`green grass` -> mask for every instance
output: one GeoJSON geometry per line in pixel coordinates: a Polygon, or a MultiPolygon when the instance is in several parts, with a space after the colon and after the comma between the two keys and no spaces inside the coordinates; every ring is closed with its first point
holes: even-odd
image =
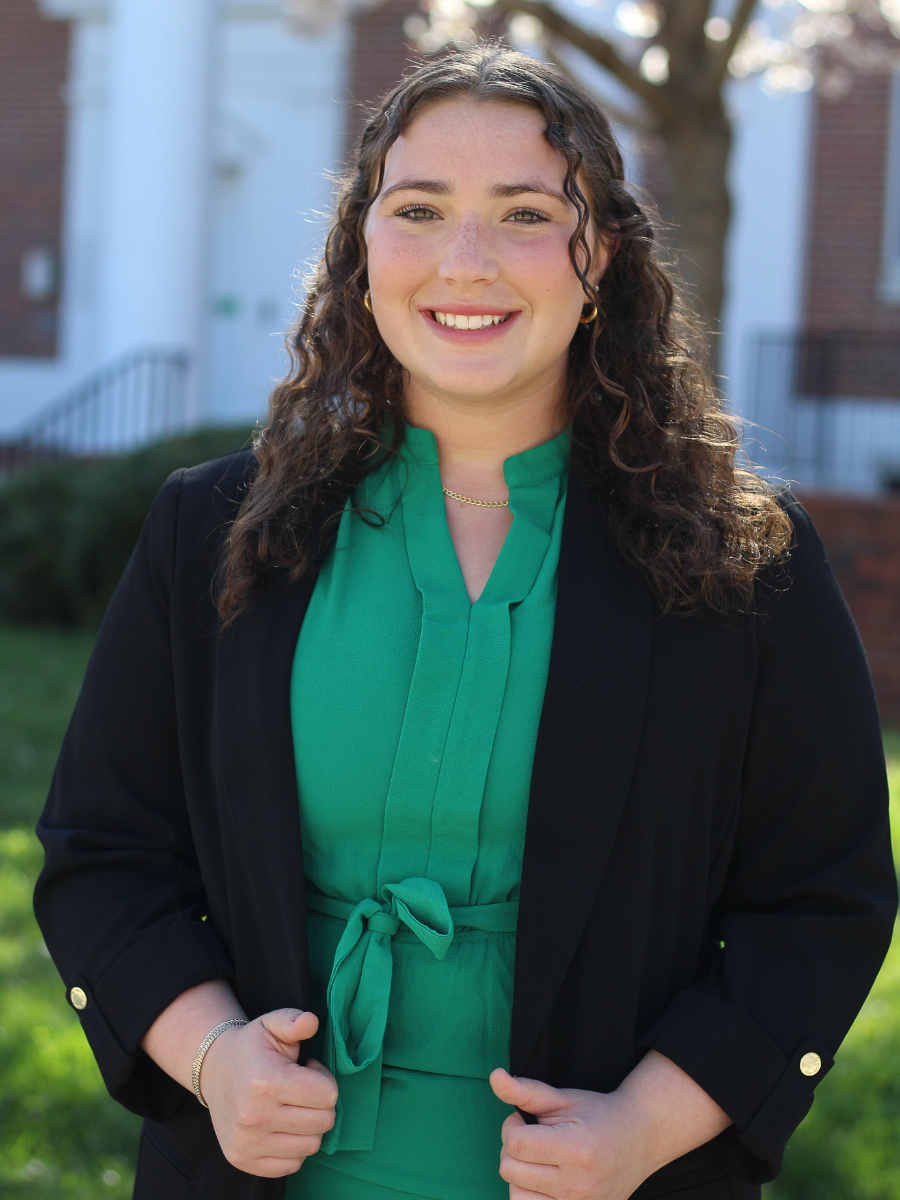
{"type": "Polygon", "coordinates": [[[43,856],[32,827],[43,804],[61,739],[74,703],[92,641],[91,635],[0,626],[0,1075],[0,1197],[71,1197],[83,1200],[131,1196],[140,1121],[109,1098],[76,1018],[65,1000],[63,984],[48,956],[32,913],[31,893],[43,856]]]}
{"type": "MultiPolygon", "coordinates": [[[[109,1099],[74,1013],[65,1001],[62,983],[47,955],[32,914],[30,897],[42,855],[32,827],[42,806],[60,743],[91,647],[91,634],[0,626],[0,1197],[110,1198],[130,1196],[140,1122],[109,1099]]],[[[842,1048],[836,1066],[820,1087],[812,1113],[792,1138],[781,1179],[766,1189],[767,1200],[900,1200],[900,940],[898,936],[870,998],[842,1048]]],[[[888,734],[894,826],[900,845],[900,734],[888,734]]]]}

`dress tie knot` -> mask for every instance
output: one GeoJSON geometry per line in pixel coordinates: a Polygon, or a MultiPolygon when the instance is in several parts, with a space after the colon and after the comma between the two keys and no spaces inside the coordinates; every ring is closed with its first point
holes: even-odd
{"type": "Polygon", "coordinates": [[[381,1083],[381,1063],[390,999],[393,969],[392,940],[405,927],[440,961],[446,957],[455,934],[455,922],[464,927],[499,932],[515,932],[517,907],[516,901],[450,909],[442,885],[426,877],[414,877],[381,887],[379,900],[369,896],[355,905],[316,893],[307,894],[308,908],[347,922],[335,952],[335,957],[327,991],[326,1066],[342,1079],[335,1125],[323,1138],[321,1150],[325,1155],[340,1150],[370,1150],[374,1144],[381,1083]]]}
{"type": "Polygon", "coordinates": [[[365,925],[367,929],[375,933],[383,933],[392,938],[398,932],[402,924],[400,919],[382,910],[365,918],[365,925]]]}

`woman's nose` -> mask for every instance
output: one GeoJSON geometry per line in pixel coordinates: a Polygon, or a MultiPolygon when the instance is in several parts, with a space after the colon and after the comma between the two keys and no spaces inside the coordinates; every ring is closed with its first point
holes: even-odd
{"type": "Polygon", "coordinates": [[[467,284],[475,282],[490,282],[497,278],[499,269],[489,233],[480,220],[474,215],[462,220],[452,232],[444,246],[438,275],[445,281],[467,284]]]}

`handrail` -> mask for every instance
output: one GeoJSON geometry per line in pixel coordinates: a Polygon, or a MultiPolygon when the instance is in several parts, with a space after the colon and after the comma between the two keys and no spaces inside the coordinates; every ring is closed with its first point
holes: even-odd
{"type": "Polygon", "coordinates": [[[756,426],[749,431],[747,455],[773,476],[808,487],[863,493],[900,489],[900,336],[888,330],[839,330],[762,333],[755,338],[754,375],[744,415],[756,426]]]}
{"type": "Polygon", "coordinates": [[[145,346],[127,353],[100,368],[31,418],[12,439],[0,445],[0,468],[9,468],[39,459],[79,456],[97,457],[129,449],[185,427],[189,357],[184,350],[145,346]]]}

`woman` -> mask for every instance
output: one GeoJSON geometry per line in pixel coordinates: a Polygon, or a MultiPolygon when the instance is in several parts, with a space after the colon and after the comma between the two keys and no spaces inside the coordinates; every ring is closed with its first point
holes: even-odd
{"type": "Polygon", "coordinates": [[[644,213],[624,186],[620,154],[596,104],[546,65],[487,45],[417,68],[365,130],[357,166],[343,187],[323,262],[291,339],[294,361],[255,449],[172,477],[162,491],[101,631],[40,827],[48,859],[35,896],[40,923],[113,1096],[146,1117],[135,1196],[477,1200],[493,1197],[757,1197],[868,991],[889,942],[895,902],[879,724],[863,652],[804,511],[735,466],[736,439],[695,353],[644,213]]]}

